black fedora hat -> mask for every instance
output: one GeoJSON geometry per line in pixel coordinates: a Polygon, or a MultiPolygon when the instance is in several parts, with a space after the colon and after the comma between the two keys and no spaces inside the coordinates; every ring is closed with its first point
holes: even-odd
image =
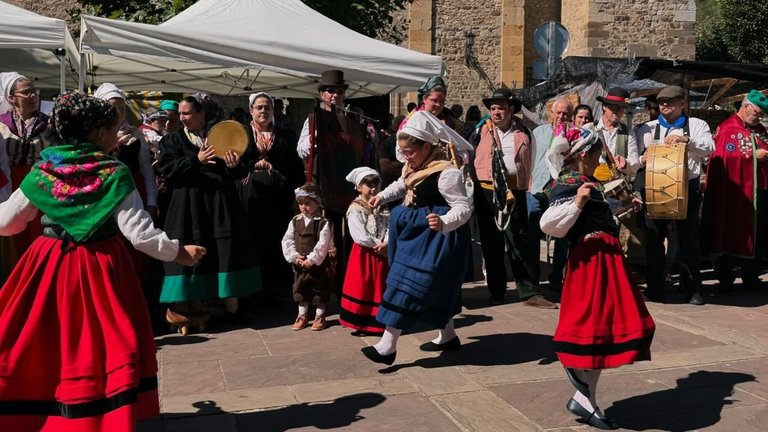
{"type": "Polygon", "coordinates": [[[494,90],[493,94],[488,98],[482,99],[483,104],[489,109],[493,101],[498,101],[503,100],[507,101],[512,109],[512,115],[518,112],[521,110],[522,104],[520,100],[514,97],[512,91],[503,87],[498,89],[494,90]]]}
{"type": "Polygon", "coordinates": [[[322,72],[320,80],[318,84],[318,90],[323,90],[330,87],[342,87],[347,90],[349,84],[346,84],[344,80],[343,71],[339,70],[327,70],[322,72]]]}
{"type": "Polygon", "coordinates": [[[620,106],[626,108],[631,108],[631,105],[629,104],[630,96],[629,92],[623,88],[619,87],[615,87],[608,90],[607,96],[600,96],[596,97],[597,100],[606,105],[620,106]]]}

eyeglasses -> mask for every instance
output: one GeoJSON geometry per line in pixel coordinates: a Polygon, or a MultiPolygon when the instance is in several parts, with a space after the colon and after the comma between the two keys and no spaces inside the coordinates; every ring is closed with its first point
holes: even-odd
{"type": "Polygon", "coordinates": [[[342,87],[329,87],[324,89],[324,92],[332,94],[334,93],[337,94],[343,94],[345,91],[346,90],[342,87]]]}
{"type": "Polygon", "coordinates": [[[755,116],[759,118],[763,118],[765,116],[765,112],[761,111],[763,110],[758,110],[756,106],[751,104],[747,104],[752,110],[755,116]]]}
{"type": "Polygon", "coordinates": [[[40,91],[34,88],[28,88],[16,92],[12,95],[16,96],[20,96],[26,98],[33,96],[39,96],[40,92],[40,91]]]}

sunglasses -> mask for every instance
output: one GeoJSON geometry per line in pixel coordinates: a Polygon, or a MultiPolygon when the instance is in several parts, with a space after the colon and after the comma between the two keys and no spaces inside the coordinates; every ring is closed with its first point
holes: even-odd
{"type": "Polygon", "coordinates": [[[337,94],[343,94],[345,91],[346,90],[342,87],[329,87],[324,89],[324,92],[332,94],[334,93],[337,94]]]}

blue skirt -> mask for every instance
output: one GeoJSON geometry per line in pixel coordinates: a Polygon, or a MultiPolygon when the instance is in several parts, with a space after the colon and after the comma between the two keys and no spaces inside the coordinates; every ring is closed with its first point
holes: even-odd
{"type": "Polygon", "coordinates": [[[426,216],[431,213],[443,215],[450,209],[446,206],[438,206],[415,208],[399,206],[391,212],[388,250],[390,267],[382,302],[377,315],[377,320],[382,324],[400,329],[410,328],[418,322],[424,322],[443,329],[452,317],[461,311],[461,288],[469,261],[471,248],[469,228],[467,224],[447,234],[429,229],[426,216]]]}

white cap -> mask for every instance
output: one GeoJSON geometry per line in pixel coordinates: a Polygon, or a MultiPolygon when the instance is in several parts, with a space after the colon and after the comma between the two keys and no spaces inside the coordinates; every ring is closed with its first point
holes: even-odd
{"type": "Polygon", "coordinates": [[[439,142],[452,143],[455,145],[457,151],[463,151],[470,152],[474,150],[472,146],[459,134],[448,126],[442,121],[427,111],[418,111],[411,116],[407,121],[406,125],[399,132],[404,133],[426,142],[434,144],[439,142]]]}
{"type": "Polygon", "coordinates": [[[11,89],[14,83],[20,79],[26,78],[26,77],[16,72],[5,72],[0,74],[0,114],[3,114],[12,109],[12,107],[7,99],[9,98],[11,89]]]}
{"type": "Polygon", "coordinates": [[[269,99],[272,105],[274,105],[274,101],[272,97],[267,93],[265,92],[258,92],[249,95],[249,107],[252,106],[255,100],[260,97],[265,97],[269,99]]]}
{"type": "Polygon", "coordinates": [[[111,99],[117,98],[125,100],[126,98],[123,92],[115,85],[111,83],[105,83],[100,85],[93,94],[93,97],[107,101],[111,99]]]}
{"type": "Polygon", "coordinates": [[[360,183],[366,176],[373,175],[380,177],[378,172],[372,168],[366,167],[359,167],[354,169],[346,176],[346,180],[352,183],[357,187],[360,186],[360,183]]]}

